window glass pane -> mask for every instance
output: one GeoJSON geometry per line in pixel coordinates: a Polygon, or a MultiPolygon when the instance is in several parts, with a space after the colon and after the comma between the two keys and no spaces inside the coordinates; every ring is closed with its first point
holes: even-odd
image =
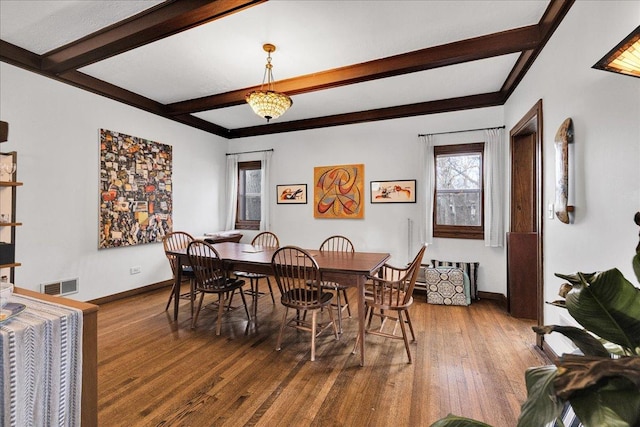
{"type": "Polygon", "coordinates": [[[482,182],[481,177],[482,166],[480,153],[466,154],[440,155],[436,156],[436,224],[441,225],[480,226],[482,222],[481,213],[482,182]]]}
{"type": "Polygon", "coordinates": [[[261,213],[261,169],[241,169],[239,173],[238,194],[238,210],[237,215],[239,221],[260,221],[261,213]]]}

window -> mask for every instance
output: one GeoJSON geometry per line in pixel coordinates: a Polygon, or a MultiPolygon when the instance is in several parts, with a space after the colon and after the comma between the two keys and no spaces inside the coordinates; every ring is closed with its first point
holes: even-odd
{"type": "Polygon", "coordinates": [[[483,214],[483,157],[484,143],[434,146],[435,166],[435,184],[433,230],[434,237],[484,239],[483,214]]]}
{"type": "Polygon", "coordinates": [[[237,200],[236,229],[245,229],[258,230],[260,226],[261,212],[261,189],[262,185],[261,180],[261,161],[251,161],[249,162],[238,162],[238,196],[237,200]]]}

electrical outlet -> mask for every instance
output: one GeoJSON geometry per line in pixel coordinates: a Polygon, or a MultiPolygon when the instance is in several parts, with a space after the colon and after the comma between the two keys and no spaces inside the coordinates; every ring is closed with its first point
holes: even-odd
{"type": "Polygon", "coordinates": [[[130,274],[132,275],[141,273],[141,266],[135,266],[130,268],[130,274]]]}

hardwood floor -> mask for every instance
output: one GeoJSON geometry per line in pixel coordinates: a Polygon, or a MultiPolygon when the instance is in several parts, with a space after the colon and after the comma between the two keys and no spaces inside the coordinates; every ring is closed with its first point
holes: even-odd
{"type": "Polygon", "coordinates": [[[237,310],[223,318],[222,335],[215,336],[215,311],[202,311],[196,330],[191,330],[188,300],[181,300],[179,319],[174,323],[171,311],[164,312],[169,288],[154,291],[101,305],[98,315],[98,350],[99,422],[100,426],[356,426],[426,426],[450,413],[477,419],[498,427],[514,426],[526,395],[524,372],[527,367],[548,363],[542,353],[534,348],[535,337],[531,329],[532,322],[512,318],[492,300],[482,300],[467,307],[426,305],[424,294],[416,294],[411,313],[417,340],[412,346],[413,364],[408,364],[402,341],[367,335],[365,367],[359,367],[359,357],[351,353],[356,338],[356,318],[343,320],[344,333],[337,342],[329,332],[318,337],[315,362],[310,362],[310,335],[286,328],[281,352],[275,352],[277,333],[283,310],[277,298],[275,307],[268,296],[259,299],[259,327],[251,326],[247,336],[245,310],[237,310]]]}

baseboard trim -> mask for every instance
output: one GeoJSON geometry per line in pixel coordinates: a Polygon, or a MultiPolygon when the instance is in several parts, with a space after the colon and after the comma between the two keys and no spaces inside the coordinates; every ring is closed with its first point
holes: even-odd
{"type": "MultiPolygon", "coordinates": [[[[559,356],[545,341],[542,342],[542,347],[541,351],[554,363],[558,360],[559,356]]],[[[541,347],[536,347],[539,348],[541,347]]]]}
{"type": "Polygon", "coordinates": [[[167,287],[171,287],[173,284],[173,280],[172,279],[163,281],[137,288],[115,294],[110,295],[92,300],[87,302],[94,304],[99,305],[115,301],[137,295],[148,292],[167,287]]]}
{"type": "Polygon", "coordinates": [[[506,296],[500,293],[488,292],[483,291],[479,291],[478,294],[479,299],[487,299],[496,301],[500,303],[503,307],[507,307],[507,301],[506,296]]]}

